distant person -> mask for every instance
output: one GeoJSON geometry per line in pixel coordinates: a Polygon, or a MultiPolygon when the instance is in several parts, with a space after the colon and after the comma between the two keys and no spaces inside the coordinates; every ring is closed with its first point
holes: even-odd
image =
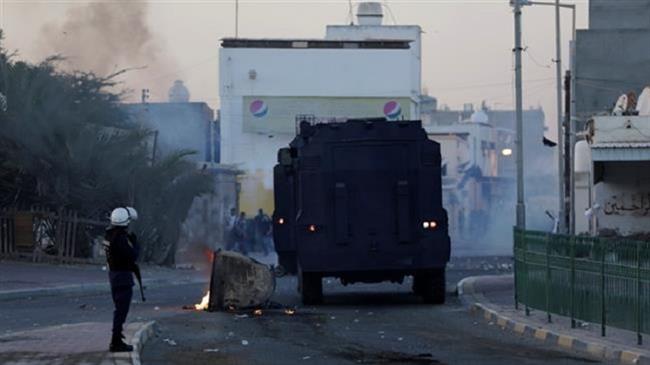
{"type": "Polygon", "coordinates": [[[130,207],[121,207],[113,210],[110,217],[110,225],[106,230],[104,243],[109,271],[109,278],[114,306],[112,336],[109,348],[109,352],[129,352],[133,350],[133,346],[124,343],[123,326],[127,317],[133,293],[134,280],[133,276],[140,250],[135,234],[128,232],[128,226],[130,222],[137,219],[137,211],[130,207]]]}
{"type": "Polygon", "coordinates": [[[264,213],[263,209],[259,209],[254,221],[255,226],[256,244],[260,246],[265,256],[269,256],[269,253],[273,251],[272,232],[272,225],[270,217],[264,213]]]}
{"type": "Polygon", "coordinates": [[[247,241],[248,237],[247,220],[245,212],[241,212],[235,224],[234,229],[234,234],[236,250],[244,255],[248,255],[248,248],[247,241]]]}
{"type": "Polygon", "coordinates": [[[245,221],[245,239],[246,249],[249,253],[257,250],[256,243],[256,228],[254,222],[254,218],[247,218],[245,221]]]}
{"type": "Polygon", "coordinates": [[[238,218],[237,213],[235,208],[230,208],[230,215],[225,219],[224,226],[224,237],[226,241],[225,244],[225,250],[233,250],[237,242],[235,229],[236,223],[238,218]]]}

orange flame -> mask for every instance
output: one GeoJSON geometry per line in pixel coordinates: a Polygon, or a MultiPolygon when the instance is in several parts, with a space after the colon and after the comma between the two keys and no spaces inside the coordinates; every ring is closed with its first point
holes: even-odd
{"type": "Polygon", "coordinates": [[[204,310],[208,309],[210,295],[210,291],[208,291],[202,299],[200,303],[199,304],[195,304],[194,306],[196,310],[204,310]]]}

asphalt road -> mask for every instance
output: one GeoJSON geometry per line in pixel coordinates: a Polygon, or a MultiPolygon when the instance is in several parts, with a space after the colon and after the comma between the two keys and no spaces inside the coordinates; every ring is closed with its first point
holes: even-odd
{"type": "MultiPolygon", "coordinates": [[[[599,362],[556,349],[513,335],[468,314],[455,297],[449,295],[447,304],[440,306],[423,305],[419,298],[410,293],[410,281],[401,285],[384,283],[380,284],[343,286],[333,280],[324,282],[325,304],[314,307],[300,307],[294,277],[280,278],[273,301],[289,307],[298,307],[295,315],[286,315],[282,309],[265,309],[259,317],[251,313],[215,313],[187,311],[160,319],[158,333],[144,348],[143,365],[194,364],[391,364],[579,364],[599,362]]],[[[462,277],[479,274],[491,274],[508,270],[509,259],[499,258],[457,259],[448,271],[448,286],[453,286],[462,277]]]]}
{"type": "MultiPolygon", "coordinates": [[[[112,322],[113,305],[110,292],[106,290],[106,293],[89,295],[69,295],[6,300],[0,301],[0,334],[56,325],[86,322],[112,322]]],[[[181,309],[182,303],[191,303],[204,292],[207,285],[197,284],[146,289],[146,303],[140,302],[138,288],[134,286],[134,298],[129,315],[128,321],[144,321],[177,315],[185,312],[181,309]]]]}

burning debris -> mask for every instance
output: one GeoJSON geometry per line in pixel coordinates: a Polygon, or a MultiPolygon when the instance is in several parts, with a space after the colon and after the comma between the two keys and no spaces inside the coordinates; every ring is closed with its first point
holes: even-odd
{"type": "Polygon", "coordinates": [[[209,304],[210,292],[209,290],[202,299],[200,303],[194,305],[194,309],[199,310],[204,310],[208,309],[209,304]]]}

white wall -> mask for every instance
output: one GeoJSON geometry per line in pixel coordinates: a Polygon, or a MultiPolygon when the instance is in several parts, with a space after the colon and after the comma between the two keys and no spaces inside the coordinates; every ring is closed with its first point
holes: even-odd
{"type": "MultiPolygon", "coordinates": [[[[415,101],[419,91],[419,77],[414,77],[420,70],[413,68],[413,55],[410,49],[354,49],[238,48],[220,48],[220,70],[221,124],[222,131],[221,149],[222,163],[237,164],[246,170],[259,169],[267,170],[269,177],[275,163],[277,150],[289,143],[293,136],[244,133],[242,129],[243,117],[243,96],[377,97],[389,98],[408,97],[415,101]],[[251,69],[256,74],[254,79],[250,78],[251,69]]],[[[418,118],[413,101],[410,113],[414,118],[418,118]]]]}
{"type": "Polygon", "coordinates": [[[410,75],[411,71],[410,54],[409,49],[319,49],[220,48],[220,96],[251,95],[278,96],[333,96],[346,97],[373,96],[382,97],[411,96],[417,85],[413,85],[410,75]],[[256,80],[249,79],[249,70],[256,70],[256,80]]]}
{"type": "Polygon", "coordinates": [[[354,25],[350,26],[336,25],[328,25],[326,31],[326,39],[335,40],[410,40],[411,66],[411,78],[412,92],[414,96],[418,96],[421,92],[421,35],[422,31],[420,27],[416,25],[392,26],[385,25],[377,26],[366,26],[354,25]]]}
{"type": "Polygon", "coordinates": [[[598,214],[598,230],[607,229],[617,230],[619,234],[624,235],[641,232],[650,232],[650,162],[643,162],[613,162],[604,164],[604,171],[603,180],[594,186],[595,202],[600,205],[601,210],[598,214]]]}

